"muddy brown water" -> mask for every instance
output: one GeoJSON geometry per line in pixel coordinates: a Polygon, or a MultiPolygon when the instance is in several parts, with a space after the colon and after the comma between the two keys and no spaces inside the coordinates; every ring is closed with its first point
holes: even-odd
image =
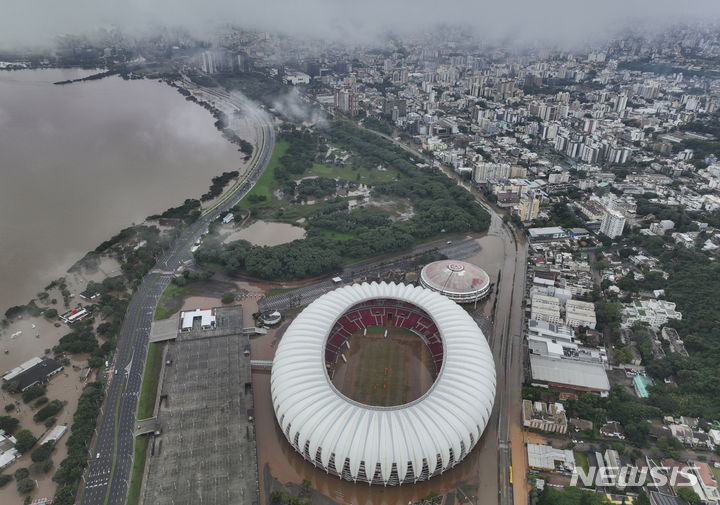
{"type": "Polygon", "coordinates": [[[224,171],[240,169],[244,164],[241,153],[214,128],[214,118],[203,108],[186,100],[170,86],[150,80],[126,81],[117,77],[60,86],[51,83],[93,73],[72,69],[0,72],[0,258],[0,315],[10,306],[26,303],[50,281],[60,276],[87,252],[125,227],[207,191],[212,177],[224,171]]]}

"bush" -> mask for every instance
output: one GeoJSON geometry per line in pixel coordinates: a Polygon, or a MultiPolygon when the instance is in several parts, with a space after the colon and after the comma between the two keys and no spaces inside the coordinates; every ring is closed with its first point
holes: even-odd
{"type": "Polygon", "coordinates": [[[33,447],[37,440],[29,430],[21,430],[15,435],[16,441],[16,450],[22,454],[29,450],[33,447]]]}
{"type": "Polygon", "coordinates": [[[4,487],[6,485],[11,481],[13,480],[13,477],[10,475],[0,475],[0,488],[4,487]]]}
{"type": "Polygon", "coordinates": [[[34,409],[42,406],[43,405],[47,404],[49,400],[48,399],[47,397],[40,397],[35,403],[32,408],[34,409]]]}
{"type": "Polygon", "coordinates": [[[52,452],[54,448],[54,441],[49,441],[35,449],[31,454],[31,458],[33,462],[40,462],[45,461],[49,457],[52,452]]]}
{"type": "Polygon", "coordinates": [[[14,474],[15,480],[19,481],[28,477],[29,475],[29,470],[26,468],[18,468],[14,474]]]}
{"type": "Polygon", "coordinates": [[[36,485],[34,480],[30,478],[26,478],[17,482],[17,488],[18,492],[23,494],[28,493],[34,489],[36,485]]]}
{"type": "Polygon", "coordinates": [[[22,397],[23,401],[27,404],[45,394],[45,387],[41,385],[33,385],[27,389],[22,393],[22,397]]]}
{"type": "Polygon", "coordinates": [[[54,400],[39,411],[32,417],[35,422],[41,422],[54,415],[60,411],[63,407],[64,403],[58,400],[54,400]]]}
{"type": "Polygon", "coordinates": [[[15,410],[16,407],[14,403],[10,403],[5,406],[5,410],[6,412],[10,412],[14,410],[15,410]]]}
{"type": "Polygon", "coordinates": [[[233,292],[227,292],[222,295],[222,296],[221,300],[222,304],[226,305],[231,303],[235,300],[235,296],[233,292]]]}
{"type": "Polygon", "coordinates": [[[58,316],[58,312],[56,309],[52,308],[51,308],[44,311],[44,316],[49,319],[50,319],[54,318],[58,316]]]}
{"type": "Polygon", "coordinates": [[[19,423],[19,420],[10,416],[0,416],[0,429],[8,433],[12,433],[17,427],[19,423]]]}

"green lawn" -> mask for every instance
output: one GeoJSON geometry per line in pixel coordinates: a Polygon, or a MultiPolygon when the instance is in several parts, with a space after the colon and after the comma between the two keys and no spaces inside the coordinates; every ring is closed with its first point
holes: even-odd
{"type": "Polygon", "coordinates": [[[166,319],[179,311],[176,307],[166,304],[169,300],[185,296],[191,293],[191,285],[179,286],[171,282],[161,296],[154,316],[154,320],[159,320],[166,319]]]}
{"type": "Polygon", "coordinates": [[[146,460],[146,456],[149,440],[149,436],[140,436],[135,439],[134,457],[128,494],[126,505],[135,505],[139,504],[141,485],[142,485],[144,469],[146,460]]]}
{"type": "Polygon", "coordinates": [[[586,474],[589,470],[589,466],[587,454],[586,452],[574,452],[575,460],[576,465],[584,470],[586,474]]]}
{"type": "Polygon", "coordinates": [[[158,342],[149,344],[144,374],[142,383],[137,415],[137,419],[145,419],[153,416],[162,364],[162,346],[158,342]]]}
{"type": "Polygon", "coordinates": [[[280,163],[280,159],[285,153],[290,145],[287,141],[277,141],[270,161],[264,172],[251,191],[236,205],[241,208],[246,208],[258,205],[265,205],[273,199],[272,191],[276,185],[275,176],[275,169],[280,163]],[[264,196],[267,200],[254,204],[250,203],[249,198],[251,195],[260,196],[264,196]]]}

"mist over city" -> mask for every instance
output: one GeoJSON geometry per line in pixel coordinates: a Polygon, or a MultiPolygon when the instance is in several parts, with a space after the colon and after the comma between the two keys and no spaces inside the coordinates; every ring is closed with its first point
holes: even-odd
{"type": "Polygon", "coordinates": [[[4,5],[0,12],[0,404],[0,505],[720,505],[720,69],[720,3],[713,1],[405,1],[139,1],[42,0],[4,5]]]}

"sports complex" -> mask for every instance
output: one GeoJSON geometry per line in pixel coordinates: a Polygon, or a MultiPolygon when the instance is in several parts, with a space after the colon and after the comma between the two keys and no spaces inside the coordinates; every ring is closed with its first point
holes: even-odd
{"type": "Polygon", "coordinates": [[[273,361],[270,386],[273,406],[279,426],[294,449],[315,466],[348,481],[389,486],[420,482],[447,471],[465,458],[479,441],[489,419],[495,396],[496,376],[492,355],[484,335],[466,311],[443,295],[425,288],[402,284],[368,283],[347,286],[325,294],[300,313],[288,328],[279,344],[273,361]]]}
{"type": "Polygon", "coordinates": [[[420,282],[422,286],[442,294],[458,303],[470,303],[478,301],[488,295],[491,285],[489,276],[484,270],[477,266],[467,262],[456,260],[443,260],[430,263],[424,266],[420,275],[420,282]]]}

